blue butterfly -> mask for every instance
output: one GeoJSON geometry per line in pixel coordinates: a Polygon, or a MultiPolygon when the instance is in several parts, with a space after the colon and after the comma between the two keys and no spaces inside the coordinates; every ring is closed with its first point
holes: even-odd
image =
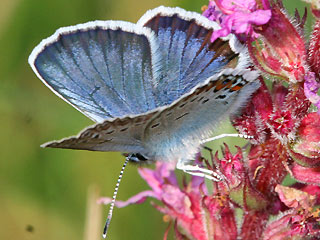
{"type": "Polygon", "coordinates": [[[259,76],[258,72],[249,70],[250,62],[246,48],[233,35],[210,42],[212,31],[219,29],[219,25],[196,13],[177,8],[161,7],[145,12],[137,24],[120,21],[95,21],[58,29],[55,34],[44,40],[34,49],[29,58],[29,62],[36,75],[57,95],[97,123],[85,129],[76,136],[44,144],[43,147],[78,149],[97,151],[117,151],[129,153],[127,159],[134,162],[157,161],[177,161],[177,167],[189,173],[214,179],[212,171],[194,166],[189,163],[199,151],[204,140],[209,137],[219,122],[232,114],[236,115],[259,85],[256,80],[259,76]]]}

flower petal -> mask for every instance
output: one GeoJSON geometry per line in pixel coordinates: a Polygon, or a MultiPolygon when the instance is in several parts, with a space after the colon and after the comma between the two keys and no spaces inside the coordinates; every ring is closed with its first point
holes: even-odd
{"type": "Polygon", "coordinates": [[[139,168],[138,170],[140,175],[149,185],[153,190],[155,192],[159,194],[163,193],[162,192],[162,186],[165,182],[165,180],[172,184],[173,185],[177,186],[178,185],[177,180],[174,174],[174,168],[175,168],[174,164],[170,163],[164,163],[158,162],[157,161],[155,170],[153,170],[146,168],[139,168]]]}
{"type": "Polygon", "coordinates": [[[170,206],[176,213],[176,214],[180,214],[184,215],[189,218],[193,218],[194,217],[192,212],[190,208],[191,206],[191,201],[188,196],[184,193],[177,187],[170,185],[166,184],[163,188],[162,200],[166,203],[165,204],[170,206]]]}
{"type": "Polygon", "coordinates": [[[294,178],[300,182],[311,184],[320,185],[320,167],[314,168],[304,167],[296,163],[294,163],[292,169],[291,168],[292,175],[294,178]]]}

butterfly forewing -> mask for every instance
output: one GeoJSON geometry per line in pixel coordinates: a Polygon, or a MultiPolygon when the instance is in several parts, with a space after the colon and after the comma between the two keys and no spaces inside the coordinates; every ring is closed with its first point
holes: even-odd
{"type": "Polygon", "coordinates": [[[156,104],[153,94],[154,84],[157,70],[157,56],[153,56],[152,47],[156,50],[155,41],[151,32],[133,24],[112,21],[100,22],[99,21],[61,29],[54,35],[40,44],[31,55],[29,60],[34,69],[42,79],[54,92],[95,121],[99,121],[131,114],[139,114],[155,108],[156,104]]]}

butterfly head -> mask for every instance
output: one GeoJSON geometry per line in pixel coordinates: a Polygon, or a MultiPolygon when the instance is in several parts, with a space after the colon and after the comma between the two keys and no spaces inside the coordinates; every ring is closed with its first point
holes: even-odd
{"type": "Polygon", "coordinates": [[[145,155],[144,155],[140,153],[130,153],[125,155],[128,160],[133,163],[146,163],[150,161],[150,158],[145,155]]]}

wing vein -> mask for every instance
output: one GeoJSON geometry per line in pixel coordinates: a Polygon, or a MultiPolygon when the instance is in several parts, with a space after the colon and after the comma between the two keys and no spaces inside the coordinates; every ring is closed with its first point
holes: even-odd
{"type": "Polygon", "coordinates": [[[103,55],[105,62],[107,71],[110,81],[111,88],[115,93],[124,103],[125,104],[126,104],[128,108],[129,106],[126,100],[124,99],[123,98],[114,86],[113,81],[112,75],[111,75],[110,71],[110,67],[108,61],[107,56],[105,52],[103,47],[104,45],[105,44],[99,41],[103,55]]]}
{"type": "MultiPolygon", "coordinates": [[[[69,55],[74,63],[77,67],[84,77],[85,78],[90,82],[91,81],[82,70],[76,61],[76,60],[72,51],[71,51],[67,48],[64,46],[64,42],[62,41],[61,40],[61,44],[69,55]]],[[[73,82],[85,92],[87,93],[87,95],[91,97],[91,99],[102,112],[104,112],[104,108],[93,98],[90,95],[90,93],[82,87],[68,75],[73,82]]],[[[62,69],[64,68],[59,64],[62,69]]],[[[56,48],[57,48],[56,44],[55,47],[56,48]]]]}

